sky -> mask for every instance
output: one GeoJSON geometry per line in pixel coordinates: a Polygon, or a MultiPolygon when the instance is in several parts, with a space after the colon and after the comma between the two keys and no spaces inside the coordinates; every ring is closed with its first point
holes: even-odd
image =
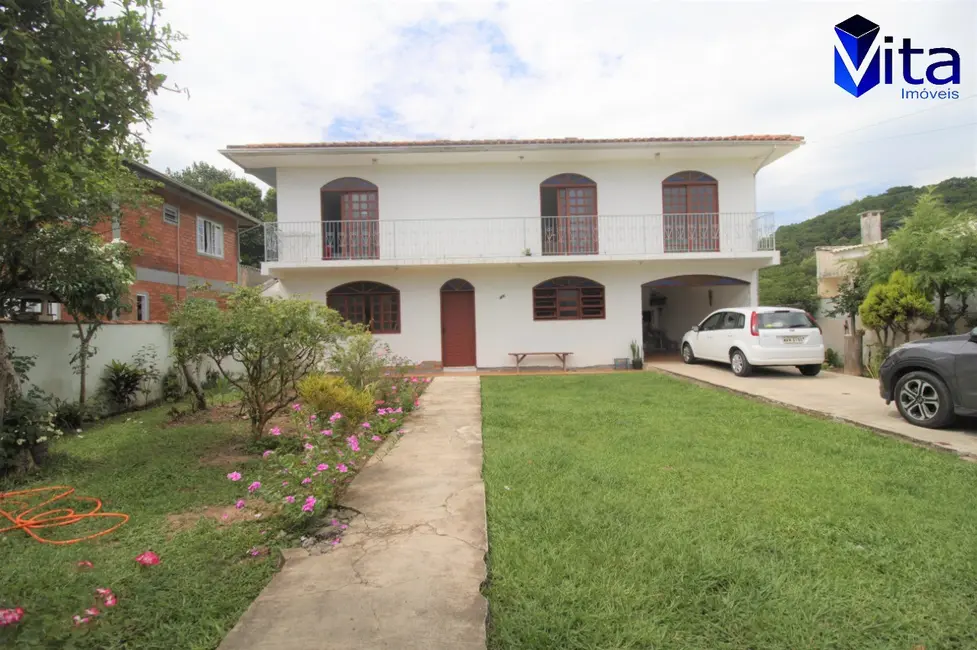
{"type": "MultiPolygon", "coordinates": [[[[791,0],[702,2],[687,0],[473,2],[278,0],[165,0],[164,19],[187,38],[177,45],[182,60],[162,66],[169,83],[188,89],[188,94],[162,93],[154,99],[155,120],[147,137],[153,167],[179,169],[197,160],[240,171],[217,151],[229,144],[295,141],[574,137],[696,136],[762,133],[804,135],[808,144],[761,171],[757,177],[757,210],[775,212],[778,225],[796,222],[893,186],[929,184],[954,176],[977,176],[977,0],[810,2],[791,0]],[[881,26],[880,34],[912,39],[913,47],[952,47],[960,53],[962,79],[954,88],[961,99],[902,99],[901,66],[896,65],[893,85],[880,85],[857,99],[834,84],[834,26],[857,12],[881,26]]],[[[927,54],[916,55],[914,75],[920,76],[927,66],[927,54]]]]}

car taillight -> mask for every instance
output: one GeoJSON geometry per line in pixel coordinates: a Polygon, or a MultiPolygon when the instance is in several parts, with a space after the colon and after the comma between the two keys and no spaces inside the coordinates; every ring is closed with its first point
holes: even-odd
{"type": "Polygon", "coordinates": [[[823,333],[821,327],[817,322],[815,318],[809,313],[805,311],[804,313],[809,320],[811,324],[819,330],[819,333],[823,333]]]}
{"type": "Polygon", "coordinates": [[[753,336],[759,336],[758,315],[755,311],[751,313],[750,324],[750,334],[753,336]]]}

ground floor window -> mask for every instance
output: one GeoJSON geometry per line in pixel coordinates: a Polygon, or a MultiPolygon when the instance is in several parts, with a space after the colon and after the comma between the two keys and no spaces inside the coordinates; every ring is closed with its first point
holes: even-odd
{"type": "Polygon", "coordinates": [[[605,297],[603,285],[589,279],[578,277],[561,277],[548,280],[535,286],[533,290],[533,320],[560,320],[601,319],[605,318],[605,297]]]}
{"type": "Polygon", "coordinates": [[[345,284],[334,288],[327,292],[327,305],[338,312],[347,320],[354,323],[366,325],[374,333],[400,333],[400,303],[398,290],[385,284],[364,281],[345,284]]]}

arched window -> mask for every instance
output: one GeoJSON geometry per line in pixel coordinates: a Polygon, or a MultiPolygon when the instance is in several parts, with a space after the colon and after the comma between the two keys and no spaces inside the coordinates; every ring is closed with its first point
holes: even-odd
{"type": "Polygon", "coordinates": [[[540,185],[542,232],[542,251],[544,255],[561,255],[594,254],[598,253],[598,231],[596,183],[588,177],[573,173],[564,173],[546,179],[540,185]]]}
{"type": "Polygon", "coordinates": [[[664,252],[696,252],[719,251],[720,231],[719,233],[718,182],[714,177],[699,171],[684,171],[671,175],[662,182],[663,208],[664,252]]]}
{"type": "Polygon", "coordinates": [[[341,314],[343,318],[353,323],[364,324],[374,333],[400,333],[400,296],[398,290],[388,285],[366,281],[360,281],[337,286],[327,292],[327,305],[341,314]]]}
{"type": "Polygon", "coordinates": [[[558,320],[603,319],[605,315],[605,301],[604,286],[592,280],[580,277],[567,276],[550,279],[533,287],[533,320],[558,320]]]}
{"type": "Polygon", "coordinates": [[[323,237],[323,259],[379,259],[379,234],[378,189],[375,184],[360,178],[344,177],[329,182],[320,188],[320,200],[323,237]]]}

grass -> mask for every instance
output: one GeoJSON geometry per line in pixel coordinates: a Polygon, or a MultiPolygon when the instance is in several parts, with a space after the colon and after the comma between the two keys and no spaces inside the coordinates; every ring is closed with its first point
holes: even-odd
{"type": "Polygon", "coordinates": [[[842,424],[828,422],[651,373],[565,377],[482,377],[483,425],[490,550],[490,649],[825,649],[940,649],[977,647],[977,465],[842,424]]]}
{"type": "MultiPolygon", "coordinates": [[[[229,469],[200,461],[247,438],[245,428],[237,423],[169,425],[166,406],[111,420],[77,437],[66,438],[54,444],[51,463],[29,482],[8,479],[0,484],[0,491],[64,484],[77,488],[76,494],[102,498],[105,511],[128,513],[131,520],[115,532],[88,542],[65,546],[40,544],[18,530],[0,535],[0,607],[22,606],[27,612],[21,625],[0,629],[0,646],[24,648],[137,648],[141,650],[214,648],[275,572],[274,553],[252,558],[247,550],[268,541],[259,519],[224,526],[218,519],[203,519],[181,531],[173,528],[166,516],[212,506],[234,504],[241,487],[224,478],[229,469]],[[96,587],[108,587],[117,595],[119,604],[82,629],[72,627],[71,617],[94,605],[93,592],[96,587]],[[141,568],[133,558],[149,548],[163,559],[158,566],[141,568]],[[75,566],[84,559],[93,563],[94,569],[84,572],[75,566]]],[[[49,532],[51,536],[68,534],[67,528],[49,532]]],[[[71,526],[84,531],[85,523],[71,526]]]]}

